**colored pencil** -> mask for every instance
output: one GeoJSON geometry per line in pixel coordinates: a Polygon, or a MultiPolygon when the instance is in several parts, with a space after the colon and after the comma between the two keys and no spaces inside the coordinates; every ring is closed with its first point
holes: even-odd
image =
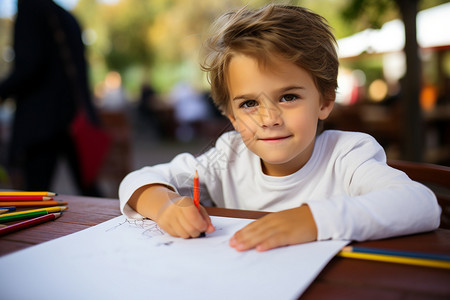
{"type": "Polygon", "coordinates": [[[385,249],[374,248],[358,247],[347,246],[342,249],[342,251],[347,252],[353,252],[373,254],[389,255],[414,258],[430,259],[446,261],[450,262],[450,255],[440,254],[429,253],[417,252],[404,251],[385,249]]]}
{"type": "Polygon", "coordinates": [[[31,215],[35,213],[43,213],[40,215],[51,213],[60,212],[65,210],[68,208],[65,206],[51,206],[53,207],[49,207],[43,208],[30,210],[15,212],[0,215],[0,222],[8,222],[14,220],[23,219],[27,218],[28,215],[31,215]],[[22,218],[20,217],[23,216],[22,218]],[[13,218],[18,218],[16,219],[13,218]]]}
{"type": "MultiPolygon", "coordinates": [[[[199,200],[199,179],[197,170],[196,169],[194,177],[193,190],[193,197],[194,203],[198,210],[200,211],[199,200]]],[[[203,232],[198,236],[200,237],[204,237],[206,236],[205,232],[203,232]]]]}
{"type": "Polygon", "coordinates": [[[349,252],[339,251],[338,256],[346,258],[350,258],[368,260],[384,262],[404,264],[420,266],[440,268],[446,269],[450,269],[450,262],[445,261],[428,259],[416,258],[404,257],[391,255],[375,254],[363,253],[353,252],[349,252]]]}
{"type": "Polygon", "coordinates": [[[199,179],[197,170],[196,169],[194,177],[193,192],[193,196],[194,204],[196,205],[197,209],[201,209],[199,207],[199,179]]]}
{"type": "Polygon", "coordinates": [[[16,207],[14,206],[11,206],[7,207],[0,207],[0,214],[1,214],[14,211],[16,210],[16,207]]]}
{"type": "Polygon", "coordinates": [[[18,223],[1,228],[0,229],[0,236],[13,232],[33,226],[39,224],[49,221],[54,220],[62,215],[62,213],[51,213],[53,214],[49,214],[32,219],[28,220],[18,223]]]}
{"type": "Polygon", "coordinates": [[[23,207],[35,207],[48,206],[63,205],[67,205],[67,202],[53,200],[50,200],[46,201],[18,201],[2,202],[2,205],[10,206],[23,207]]]}
{"type": "Polygon", "coordinates": [[[0,222],[4,223],[9,222],[21,220],[35,218],[44,215],[48,214],[47,211],[35,211],[33,212],[25,212],[20,214],[5,216],[0,216],[0,222]]]}
{"type": "Polygon", "coordinates": [[[35,196],[31,195],[27,196],[26,195],[18,196],[10,196],[0,195],[0,202],[7,201],[43,201],[52,200],[52,198],[51,197],[43,196],[35,196]]]}
{"type": "Polygon", "coordinates": [[[0,195],[5,196],[46,196],[50,197],[55,196],[58,194],[51,192],[16,192],[13,191],[9,192],[0,192],[0,195]]]}
{"type": "Polygon", "coordinates": [[[8,225],[0,224],[0,228],[6,227],[8,225]]]}

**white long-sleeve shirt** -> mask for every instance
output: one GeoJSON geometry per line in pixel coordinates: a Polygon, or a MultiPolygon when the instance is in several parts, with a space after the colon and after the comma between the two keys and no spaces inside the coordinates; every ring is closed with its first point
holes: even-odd
{"type": "Polygon", "coordinates": [[[439,226],[441,210],[432,191],[423,185],[409,179],[405,173],[387,166],[385,152],[372,136],[361,133],[337,131],[325,131],[317,137],[311,158],[299,171],[287,176],[277,177],[265,175],[261,168],[260,158],[248,150],[237,132],[224,133],[217,141],[216,146],[198,157],[186,153],[176,156],[171,162],[141,169],[131,173],[124,178],[119,189],[120,209],[129,218],[143,218],[126,204],[136,189],[145,185],[157,183],[167,185],[182,195],[192,196],[193,176],[196,169],[199,173],[201,201],[207,205],[213,203],[219,207],[273,212],[297,207],[306,202],[311,210],[318,229],[318,240],[333,239],[363,240],[376,239],[427,231],[435,229],[439,226]]]}

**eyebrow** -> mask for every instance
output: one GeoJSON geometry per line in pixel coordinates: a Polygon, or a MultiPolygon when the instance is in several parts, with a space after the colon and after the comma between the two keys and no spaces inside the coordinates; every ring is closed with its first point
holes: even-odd
{"type": "MultiPolygon", "coordinates": [[[[306,90],[306,87],[302,86],[288,86],[286,87],[281,88],[275,92],[279,93],[278,94],[293,90],[306,90]]],[[[254,94],[245,94],[236,96],[232,99],[233,101],[247,99],[254,99],[258,98],[261,93],[256,96],[255,98],[254,94]]]]}

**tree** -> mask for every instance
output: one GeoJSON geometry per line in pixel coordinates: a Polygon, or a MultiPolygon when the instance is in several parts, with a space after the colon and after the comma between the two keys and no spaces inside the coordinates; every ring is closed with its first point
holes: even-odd
{"type": "MultiPolygon", "coordinates": [[[[417,40],[416,19],[420,0],[352,0],[347,8],[343,10],[343,15],[351,20],[360,20],[367,25],[378,27],[386,21],[386,13],[396,7],[403,20],[405,31],[405,45],[404,50],[406,58],[406,73],[402,83],[402,102],[403,114],[402,118],[403,138],[403,147],[404,159],[414,161],[423,161],[424,140],[423,134],[423,123],[419,101],[419,96],[421,89],[421,64],[419,54],[419,48],[417,40]]],[[[446,1],[426,1],[426,6],[432,6],[446,1]]]]}
{"type": "Polygon", "coordinates": [[[402,88],[403,92],[402,96],[403,114],[403,133],[405,150],[405,159],[413,161],[423,161],[423,139],[423,123],[419,101],[419,96],[421,89],[422,82],[421,77],[421,64],[418,49],[416,20],[418,8],[418,0],[396,0],[398,6],[399,6],[405,27],[405,46],[404,50],[406,58],[406,64],[407,68],[402,88]]]}

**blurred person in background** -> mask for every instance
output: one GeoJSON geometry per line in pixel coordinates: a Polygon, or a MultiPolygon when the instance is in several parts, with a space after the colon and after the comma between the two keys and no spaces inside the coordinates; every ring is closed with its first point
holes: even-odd
{"type": "Polygon", "coordinates": [[[188,142],[195,138],[197,133],[196,131],[196,127],[200,126],[201,122],[207,120],[210,115],[209,107],[204,97],[200,92],[196,91],[192,85],[185,81],[181,81],[176,84],[171,91],[170,95],[171,99],[171,103],[174,108],[175,118],[177,124],[176,133],[176,137],[179,141],[188,142]]]}
{"type": "Polygon", "coordinates": [[[10,96],[15,100],[16,108],[9,145],[9,152],[7,161],[13,188],[28,190],[49,190],[60,156],[64,155],[68,161],[76,186],[83,195],[100,196],[95,183],[87,187],[82,182],[78,157],[70,133],[70,125],[77,111],[78,104],[82,105],[91,121],[98,124],[98,118],[91,100],[87,77],[87,68],[81,36],[81,30],[77,21],[72,15],[50,0],[18,0],[17,6],[18,11],[14,26],[14,45],[15,57],[13,69],[7,78],[0,82],[0,103],[10,96]],[[76,87],[82,101],[76,99],[73,91],[76,87]],[[67,44],[61,48],[62,41],[67,44]]]}
{"type": "Polygon", "coordinates": [[[164,128],[164,111],[167,111],[160,102],[158,98],[158,94],[148,80],[144,80],[141,85],[140,98],[139,96],[137,109],[139,125],[138,127],[143,129],[145,131],[150,131],[153,139],[158,140],[164,137],[165,133],[164,128]]]}

